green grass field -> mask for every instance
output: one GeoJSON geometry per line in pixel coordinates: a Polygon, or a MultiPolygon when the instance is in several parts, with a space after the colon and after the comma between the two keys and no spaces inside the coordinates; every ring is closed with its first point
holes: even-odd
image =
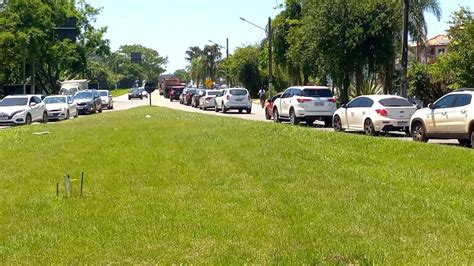
{"type": "Polygon", "coordinates": [[[346,264],[474,264],[474,236],[474,150],[457,147],[405,142],[383,138],[371,138],[359,135],[316,131],[308,128],[194,114],[153,107],[82,117],[74,121],[0,130],[0,263],[5,264],[103,264],[107,263],[240,264],[301,264],[305,263],[346,264]],[[56,183],[61,181],[66,172],[76,177],[85,170],[85,196],[70,198],[56,197],[56,183]],[[51,134],[38,136],[31,133],[47,130],[51,134]]]}
{"type": "Polygon", "coordinates": [[[112,97],[116,97],[124,95],[128,93],[129,89],[117,89],[115,90],[110,90],[112,97]]]}

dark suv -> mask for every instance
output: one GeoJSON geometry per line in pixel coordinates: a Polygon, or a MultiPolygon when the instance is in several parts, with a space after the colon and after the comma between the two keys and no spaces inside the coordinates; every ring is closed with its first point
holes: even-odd
{"type": "Polygon", "coordinates": [[[79,113],[84,114],[99,112],[100,114],[102,111],[102,103],[101,98],[98,91],[96,90],[85,90],[83,91],[79,91],[75,93],[74,98],[75,103],[76,101],[78,111],[79,113]]]}

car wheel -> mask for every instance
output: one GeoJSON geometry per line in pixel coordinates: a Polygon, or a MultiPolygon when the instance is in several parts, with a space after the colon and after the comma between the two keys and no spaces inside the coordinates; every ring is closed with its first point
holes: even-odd
{"type": "Polygon", "coordinates": [[[100,113],[102,113],[103,109],[102,111],[102,107],[99,107],[101,108],[97,111],[100,113]]]}
{"type": "Polygon", "coordinates": [[[275,123],[280,123],[281,121],[279,117],[278,110],[275,108],[273,111],[273,119],[275,123]]]}
{"type": "Polygon", "coordinates": [[[474,148],[474,130],[472,130],[471,135],[471,148],[474,148]]]}
{"type": "Polygon", "coordinates": [[[376,134],[376,132],[373,123],[370,119],[366,119],[366,121],[364,123],[364,131],[366,135],[371,136],[375,136],[376,134]]]}
{"type": "Polygon", "coordinates": [[[248,110],[247,108],[247,114],[251,114],[252,110],[250,107],[248,110]]]}
{"type": "Polygon", "coordinates": [[[46,111],[44,113],[43,111],[42,121],[40,122],[44,123],[47,123],[48,121],[48,115],[46,111]]]}
{"type": "Polygon", "coordinates": [[[421,122],[417,122],[413,125],[412,132],[412,136],[414,141],[421,142],[427,142],[428,140],[428,138],[426,136],[426,131],[424,126],[421,122]]]}
{"type": "Polygon", "coordinates": [[[315,121],[313,120],[306,120],[306,124],[307,126],[312,127],[313,126],[315,121]]]}
{"type": "Polygon", "coordinates": [[[32,124],[32,118],[30,114],[28,113],[25,118],[25,124],[29,125],[32,124]]]}
{"type": "Polygon", "coordinates": [[[216,102],[215,107],[215,112],[219,112],[218,106],[216,102]]]}
{"type": "Polygon", "coordinates": [[[299,125],[300,121],[301,120],[297,117],[296,116],[295,111],[294,113],[294,109],[290,109],[290,123],[293,125],[299,125]]]}
{"type": "Polygon", "coordinates": [[[458,139],[458,143],[459,141],[460,146],[465,147],[471,147],[471,139],[458,139]]]}
{"type": "Polygon", "coordinates": [[[128,100],[131,100],[131,97],[128,97],[128,100]]]}
{"type": "Polygon", "coordinates": [[[66,120],[70,119],[70,112],[68,109],[66,115],[66,120]]]}
{"type": "Polygon", "coordinates": [[[324,123],[326,128],[328,128],[332,127],[332,119],[330,118],[326,118],[325,120],[324,118],[324,123]]]}
{"type": "Polygon", "coordinates": [[[76,108],[75,116],[73,117],[77,118],[79,116],[79,112],[76,108]]]}
{"type": "Polygon", "coordinates": [[[228,110],[224,103],[222,103],[222,113],[226,113],[228,110]]]}
{"type": "MultiPolygon", "coordinates": [[[[243,110],[241,109],[238,110],[240,115],[241,114],[243,113],[243,110]]],[[[247,109],[247,111],[248,111],[248,110],[247,109]]]]}
{"type": "Polygon", "coordinates": [[[143,96],[140,96],[140,100],[143,100],[143,96]]]}
{"type": "Polygon", "coordinates": [[[333,120],[333,127],[336,132],[343,132],[344,130],[342,126],[342,122],[339,116],[337,115],[336,115],[333,120]]]}

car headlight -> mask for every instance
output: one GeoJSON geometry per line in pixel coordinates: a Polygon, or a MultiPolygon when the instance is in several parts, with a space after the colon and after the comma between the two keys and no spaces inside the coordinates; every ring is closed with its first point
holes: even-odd
{"type": "Polygon", "coordinates": [[[14,112],[11,114],[11,118],[12,117],[25,111],[26,110],[19,110],[14,112]]]}

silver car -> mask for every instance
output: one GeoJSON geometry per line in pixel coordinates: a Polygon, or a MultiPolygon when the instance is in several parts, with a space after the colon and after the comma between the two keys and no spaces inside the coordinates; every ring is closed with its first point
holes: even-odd
{"type": "Polygon", "coordinates": [[[101,99],[102,107],[103,108],[109,109],[113,109],[113,99],[110,92],[107,90],[100,90],[98,91],[101,99]]]}
{"type": "Polygon", "coordinates": [[[203,110],[206,110],[210,108],[214,108],[215,106],[215,100],[216,96],[220,94],[222,92],[219,90],[206,90],[202,97],[200,97],[199,102],[199,108],[203,110]]]}

